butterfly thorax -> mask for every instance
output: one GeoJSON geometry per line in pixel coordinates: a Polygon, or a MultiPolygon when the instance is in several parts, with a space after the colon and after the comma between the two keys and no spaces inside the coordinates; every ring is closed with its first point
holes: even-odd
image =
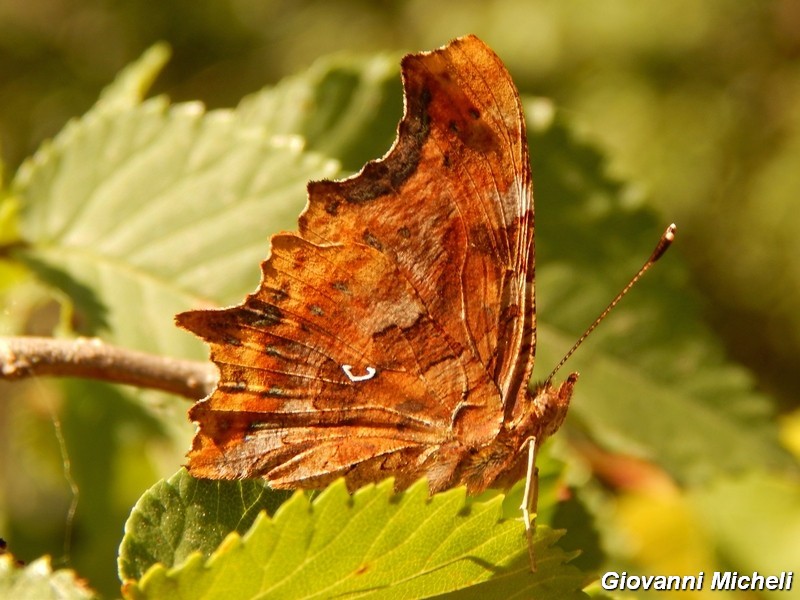
{"type": "Polygon", "coordinates": [[[520,413],[515,414],[509,428],[524,437],[535,437],[539,445],[548,437],[558,430],[566,417],[575,384],[578,378],[578,373],[571,373],[566,380],[556,386],[548,381],[537,386],[533,392],[526,390],[526,402],[521,403],[514,409],[520,413]]]}
{"type": "Polygon", "coordinates": [[[559,429],[566,416],[575,383],[578,375],[574,373],[558,386],[548,382],[540,385],[533,392],[523,390],[521,399],[514,408],[513,419],[503,424],[498,434],[490,443],[478,448],[471,448],[466,452],[454,475],[456,479],[466,484],[469,493],[474,494],[489,488],[508,488],[525,475],[528,442],[534,439],[537,446],[559,429]]]}

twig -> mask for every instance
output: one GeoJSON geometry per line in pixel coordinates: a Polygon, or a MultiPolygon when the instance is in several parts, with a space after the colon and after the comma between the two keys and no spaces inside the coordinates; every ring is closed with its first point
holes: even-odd
{"type": "Polygon", "coordinates": [[[175,359],[153,355],[109,345],[96,338],[81,338],[69,340],[38,337],[0,337],[0,379],[11,380],[43,375],[87,378],[167,391],[194,400],[202,398],[211,392],[217,380],[217,371],[211,363],[175,359]]]}

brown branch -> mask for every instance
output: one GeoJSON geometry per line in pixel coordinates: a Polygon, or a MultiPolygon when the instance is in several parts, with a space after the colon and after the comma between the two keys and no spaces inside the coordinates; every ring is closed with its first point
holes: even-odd
{"type": "Polygon", "coordinates": [[[81,338],[69,340],[38,337],[0,337],[0,379],[11,380],[43,375],[86,378],[166,391],[195,400],[204,397],[212,391],[218,377],[217,371],[211,363],[182,360],[158,356],[108,345],[96,338],[81,338]]]}

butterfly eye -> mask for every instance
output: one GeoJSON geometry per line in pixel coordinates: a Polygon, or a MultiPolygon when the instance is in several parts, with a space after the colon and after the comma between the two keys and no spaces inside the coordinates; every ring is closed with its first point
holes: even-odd
{"type": "Polygon", "coordinates": [[[370,366],[366,367],[366,375],[354,375],[352,371],[352,365],[342,364],[342,369],[349,379],[353,382],[358,382],[368,380],[372,378],[376,373],[376,369],[370,366]]]}

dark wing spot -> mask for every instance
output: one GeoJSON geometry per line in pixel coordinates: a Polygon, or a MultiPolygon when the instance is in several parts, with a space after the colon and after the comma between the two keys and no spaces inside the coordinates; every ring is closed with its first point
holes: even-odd
{"type": "Polygon", "coordinates": [[[305,254],[297,253],[293,253],[291,257],[293,262],[293,268],[297,270],[302,269],[307,260],[307,256],[305,254]]]}
{"type": "Polygon", "coordinates": [[[231,335],[227,334],[223,334],[221,339],[221,343],[230,346],[237,347],[242,345],[241,340],[231,335]]]}
{"type": "Polygon", "coordinates": [[[324,208],[327,213],[332,216],[337,216],[339,211],[340,202],[335,200],[329,200],[325,203],[324,208]]]}
{"type": "Polygon", "coordinates": [[[265,291],[270,295],[272,302],[279,303],[284,301],[289,298],[289,294],[283,289],[275,288],[270,288],[264,287],[265,291]]]}
{"type": "Polygon", "coordinates": [[[318,316],[323,316],[324,312],[322,308],[317,305],[313,304],[309,306],[309,310],[313,315],[318,316]]]}
{"type": "Polygon", "coordinates": [[[290,394],[285,390],[273,385],[268,389],[264,391],[259,392],[259,396],[266,398],[266,397],[277,398],[282,398],[287,396],[290,394]]]}
{"type": "Polygon", "coordinates": [[[384,247],[383,245],[377,237],[369,231],[365,230],[363,234],[363,239],[366,244],[374,248],[379,251],[383,251],[384,247]]]}
{"type": "Polygon", "coordinates": [[[409,239],[411,237],[411,233],[408,227],[404,226],[397,230],[398,235],[403,238],[405,239],[409,239]]]}
{"type": "Polygon", "coordinates": [[[247,429],[250,433],[264,430],[277,429],[282,427],[282,425],[276,423],[270,422],[252,421],[247,424],[247,429]]]}
{"type": "Polygon", "coordinates": [[[242,381],[224,381],[219,384],[220,389],[225,389],[228,393],[235,393],[245,391],[247,390],[247,386],[246,382],[242,381]]]}
{"type": "Polygon", "coordinates": [[[284,316],[281,310],[275,306],[255,298],[251,298],[247,300],[239,314],[242,322],[245,324],[257,327],[268,327],[280,323],[284,316]]]}
{"type": "Polygon", "coordinates": [[[477,120],[481,117],[481,116],[480,112],[476,109],[477,108],[471,107],[468,112],[471,117],[477,120]]]}
{"type": "Polygon", "coordinates": [[[395,332],[400,328],[395,324],[391,324],[381,330],[377,331],[372,334],[372,338],[375,340],[378,340],[384,336],[385,336],[391,332],[395,332]]]}
{"type": "Polygon", "coordinates": [[[332,288],[340,292],[345,293],[351,293],[348,284],[344,281],[334,281],[331,285],[332,288]]]}

